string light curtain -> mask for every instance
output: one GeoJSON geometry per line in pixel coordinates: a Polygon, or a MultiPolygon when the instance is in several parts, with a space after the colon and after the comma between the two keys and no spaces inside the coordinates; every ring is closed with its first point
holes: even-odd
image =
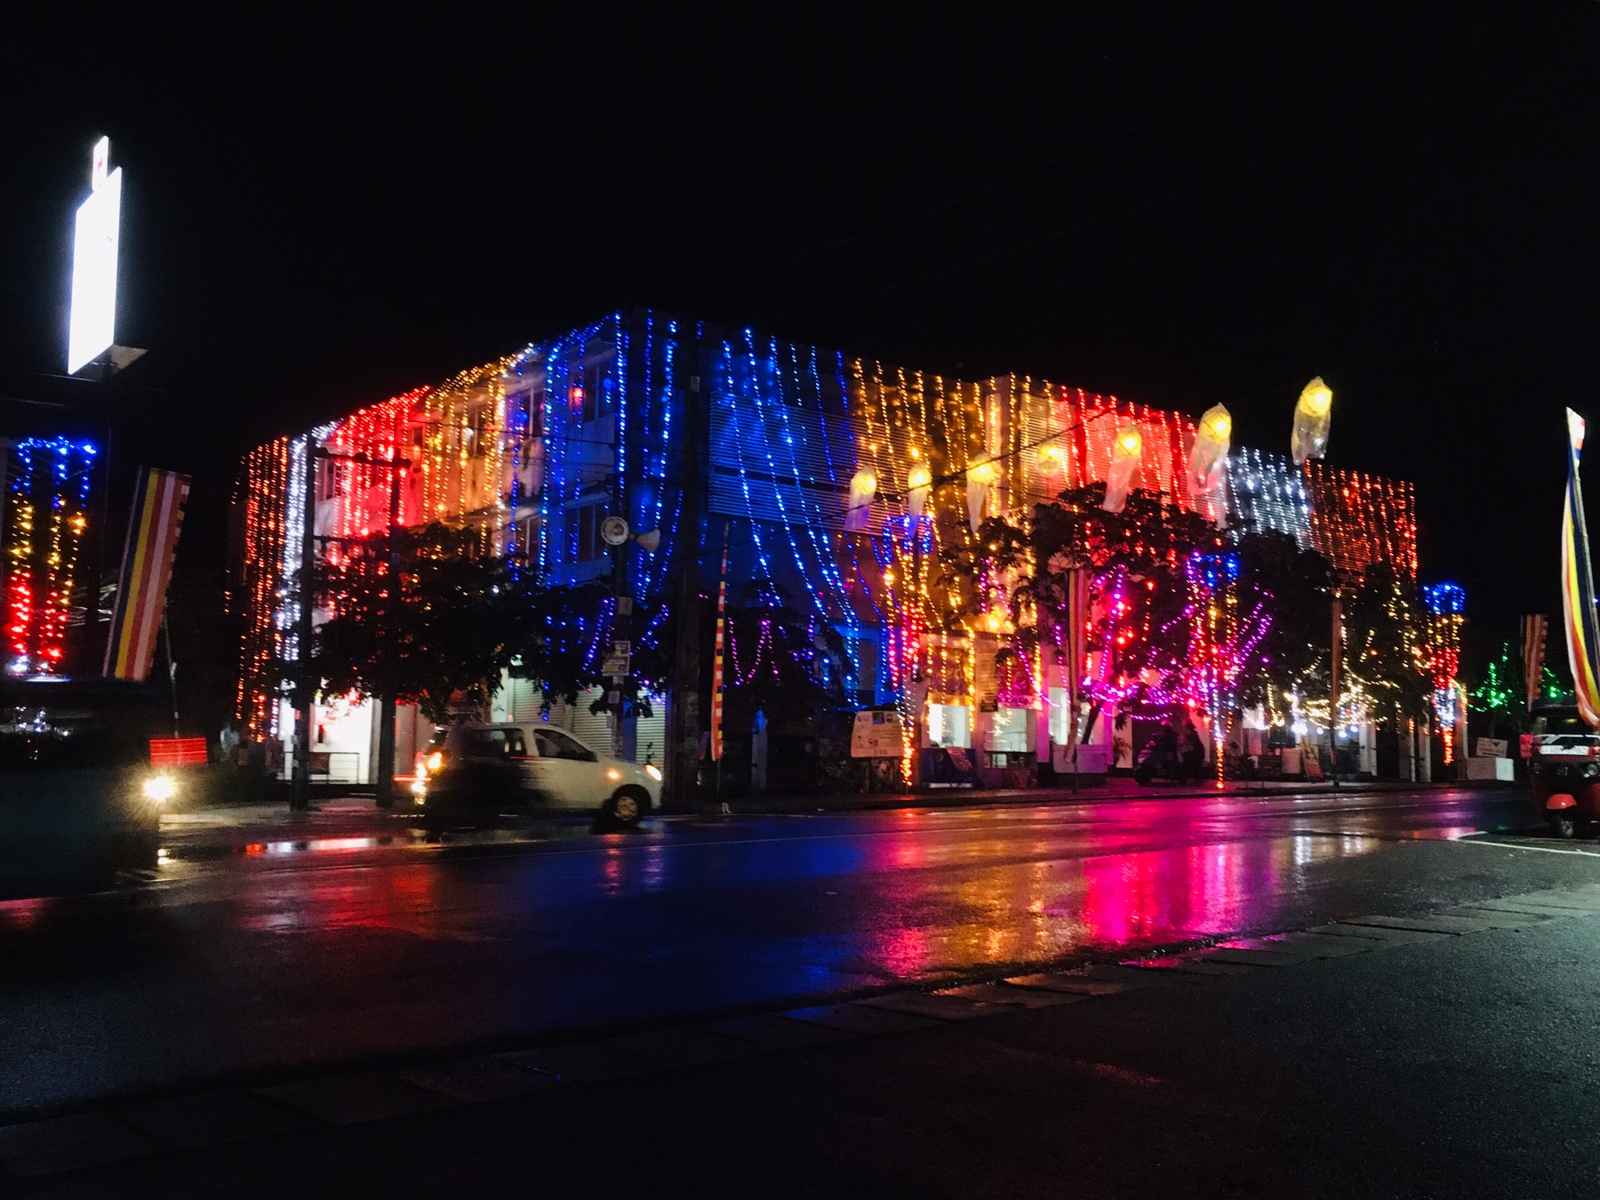
{"type": "Polygon", "coordinates": [[[5,522],[0,543],[3,550],[5,617],[3,658],[8,675],[60,675],[67,672],[67,629],[74,621],[74,604],[79,598],[78,567],[82,545],[89,523],[87,511],[98,450],[94,443],[62,437],[20,439],[10,447],[7,466],[5,522]]]}

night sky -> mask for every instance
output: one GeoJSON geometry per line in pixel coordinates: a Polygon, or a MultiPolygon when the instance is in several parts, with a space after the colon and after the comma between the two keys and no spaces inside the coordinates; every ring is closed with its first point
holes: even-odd
{"type": "Polygon", "coordinates": [[[1510,629],[1520,611],[1554,607],[1564,403],[1600,418],[1592,381],[1597,32],[1593,5],[1526,7],[1474,24],[1450,7],[1328,8],[1318,24],[1267,9],[1143,10],[1126,21],[913,33],[904,27],[636,24],[620,10],[584,9],[578,22],[417,31],[401,40],[318,24],[213,36],[109,30],[95,49],[62,32],[0,46],[0,120],[10,164],[0,222],[0,375],[7,395],[57,394],[64,355],[72,211],[86,189],[89,145],[104,132],[126,177],[118,341],[151,349],[127,375],[125,451],[197,476],[182,562],[220,566],[232,471],[247,444],[439,377],[630,303],[741,323],[914,367],[973,376],[1011,369],[1196,414],[1221,401],[1234,413],[1236,442],[1284,450],[1293,400],[1313,373],[1336,389],[1330,463],[1416,479],[1420,490],[1424,580],[1460,579],[1478,630],[1510,629]]]}

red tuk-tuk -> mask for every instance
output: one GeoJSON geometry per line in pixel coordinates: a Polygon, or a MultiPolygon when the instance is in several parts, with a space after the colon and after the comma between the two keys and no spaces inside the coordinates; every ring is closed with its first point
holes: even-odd
{"type": "Polygon", "coordinates": [[[1546,823],[1555,836],[1568,839],[1576,834],[1580,825],[1600,821],[1600,736],[1583,721],[1574,705],[1539,705],[1533,710],[1529,760],[1532,806],[1537,817],[1546,823]]]}

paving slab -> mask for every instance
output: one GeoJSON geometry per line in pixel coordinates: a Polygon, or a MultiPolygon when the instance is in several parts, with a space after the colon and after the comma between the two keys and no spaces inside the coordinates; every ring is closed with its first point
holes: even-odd
{"type": "Polygon", "coordinates": [[[479,1057],[440,1065],[412,1068],[401,1071],[400,1076],[408,1083],[465,1103],[475,1103],[513,1099],[549,1086],[555,1082],[554,1077],[544,1072],[527,1070],[495,1057],[479,1057]]]}
{"type": "MultiPolygon", "coordinates": [[[[1019,977],[1030,980],[1025,984],[1017,984],[1012,980],[1006,981],[1016,986],[1048,986],[1051,990],[1075,992],[1087,995],[1113,995],[1140,988],[1167,986],[1198,986],[1202,981],[1186,972],[1151,970],[1117,964],[1095,964],[1090,967],[1045,975],[1019,977]],[[1048,985],[1036,981],[1048,978],[1048,985]]],[[[1181,956],[1155,956],[1171,960],[1181,956]]]]}
{"type": "Polygon", "coordinates": [[[759,1050],[776,1051],[805,1049],[836,1044],[852,1040],[852,1035],[842,1030],[812,1023],[790,1020],[774,1015],[765,1014],[724,1020],[706,1025],[708,1032],[740,1040],[759,1050]]]}
{"type": "Polygon", "coordinates": [[[164,1147],[188,1149],[219,1143],[284,1135],[315,1126],[311,1115],[293,1111],[247,1091],[229,1089],[138,1102],[116,1111],[116,1117],[164,1147]]]}
{"type": "Polygon", "coordinates": [[[156,1149],[150,1140],[127,1126],[103,1114],[89,1113],[0,1126],[0,1171],[23,1177],[43,1176],[91,1166],[104,1166],[147,1155],[156,1149]]]}
{"type": "Polygon", "coordinates": [[[1585,915],[1585,910],[1575,909],[1513,899],[1474,902],[1473,907],[1483,910],[1503,912],[1550,919],[1561,918],[1571,919],[1585,915]]]}
{"type": "Polygon", "coordinates": [[[965,1000],[991,1006],[1028,1009],[1051,1007],[1083,1001],[1091,997],[1084,994],[991,983],[987,983],[940,990],[936,995],[960,997],[965,1000]]]}
{"type": "Polygon", "coordinates": [[[1194,956],[1197,961],[1241,966],[1249,968],[1277,968],[1296,965],[1306,961],[1313,956],[1283,951],[1274,951],[1249,948],[1219,946],[1207,950],[1196,952],[1194,956]]]}
{"type": "Polygon", "coordinates": [[[1460,917],[1449,917],[1432,914],[1410,917],[1373,914],[1350,919],[1343,923],[1420,932],[1457,935],[1473,932],[1480,932],[1493,928],[1488,923],[1460,917]]]}
{"type": "Polygon", "coordinates": [[[449,1106],[450,1098],[406,1082],[397,1072],[328,1076],[255,1089],[255,1094],[330,1124],[349,1125],[418,1114],[449,1106]]]}
{"type": "Polygon", "coordinates": [[[1464,905],[1442,911],[1439,916],[1456,917],[1484,922],[1488,929],[1522,929],[1554,918],[1548,914],[1532,914],[1501,910],[1479,908],[1472,905],[1464,905]]]}
{"type": "Polygon", "coordinates": [[[1187,956],[1159,956],[1148,958],[1126,960],[1120,965],[1149,972],[1157,980],[1173,979],[1183,984],[1195,982],[1197,976],[1221,977],[1238,976],[1249,969],[1230,965],[1209,962],[1187,956]]]}
{"type": "Polygon", "coordinates": [[[1580,891],[1550,891],[1526,894],[1505,898],[1514,901],[1520,901],[1588,913],[1600,913],[1600,896],[1593,892],[1580,891]]]}
{"type": "Polygon", "coordinates": [[[523,1070],[532,1070],[558,1082],[593,1083],[632,1078],[661,1072],[696,1067],[729,1060],[749,1053],[747,1042],[701,1030],[667,1029],[611,1038],[593,1042],[549,1046],[495,1055],[496,1060],[523,1070]]]}
{"type": "Polygon", "coordinates": [[[638,1062],[644,1071],[674,1070],[698,1067],[744,1057],[751,1052],[748,1042],[701,1029],[685,1028],[670,1028],[608,1039],[605,1045],[610,1053],[623,1059],[638,1062]]]}
{"type": "Polygon", "coordinates": [[[994,1015],[994,1006],[956,996],[915,992],[902,992],[859,1000],[857,1004],[944,1021],[964,1021],[994,1015]]]}
{"type": "Polygon", "coordinates": [[[905,1032],[935,1027],[936,1021],[906,1013],[851,1004],[802,1007],[786,1011],[780,1016],[792,1021],[812,1024],[860,1035],[875,1035],[905,1032]]]}
{"type": "Polygon", "coordinates": [[[1365,953],[1374,948],[1366,939],[1343,937],[1305,932],[1285,934],[1279,940],[1281,944],[1298,947],[1303,947],[1318,959],[1340,958],[1365,953]]]}

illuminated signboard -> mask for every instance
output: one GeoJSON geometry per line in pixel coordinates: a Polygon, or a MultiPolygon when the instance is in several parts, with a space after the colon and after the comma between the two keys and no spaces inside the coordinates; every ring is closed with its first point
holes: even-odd
{"type": "Polygon", "coordinates": [[[90,196],[79,206],[76,214],[67,371],[74,374],[112,346],[114,338],[122,169],[108,172],[109,138],[103,138],[94,146],[90,196]]]}

